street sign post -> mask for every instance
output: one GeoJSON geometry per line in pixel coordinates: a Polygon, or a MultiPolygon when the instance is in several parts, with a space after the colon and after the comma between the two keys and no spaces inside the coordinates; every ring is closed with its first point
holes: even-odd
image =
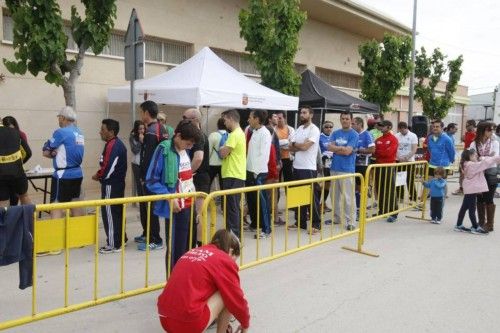
{"type": "Polygon", "coordinates": [[[135,80],[144,78],[145,70],[145,49],[144,34],[136,10],[133,8],[130,18],[126,34],[124,39],[125,45],[124,51],[125,61],[125,79],[130,81],[131,91],[131,103],[132,123],[135,122],[135,88],[134,86],[135,80]]]}

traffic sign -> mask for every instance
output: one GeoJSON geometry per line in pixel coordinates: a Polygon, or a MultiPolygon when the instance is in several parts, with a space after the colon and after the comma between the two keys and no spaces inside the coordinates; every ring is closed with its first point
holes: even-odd
{"type": "Polygon", "coordinates": [[[145,70],[145,49],[144,34],[136,10],[133,8],[124,41],[125,41],[125,48],[124,52],[125,58],[125,80],[131,81],[144,78],[145,70]]]}

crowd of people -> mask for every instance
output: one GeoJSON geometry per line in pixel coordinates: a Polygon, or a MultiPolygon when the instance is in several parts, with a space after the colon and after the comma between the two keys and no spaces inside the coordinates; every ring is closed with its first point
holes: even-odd
{"type": "MultiPolygon", "coordinates": [[[[364,174],[370,164],[384,164],[376,169],[374,178],[386,180],[384,185],[375,187],[379,216],[398,210],[398,200],[402,194],[395,186],[396,163],[415,161],[419,139],[406,122],[399,122],[394,130],[392,122],[379,117],[369,118],[365,129],[365,119],[344,111],[339,114],[340,128],[336,130],[332,121],[324,121],[320,130],[313,122],[313,108],[302,106],[299,111],[300,126],[295,129],[287,124],[287,113],[280,111],[270,114],[262,110],[250,110],[247,128],[240,128],[240,113],[236,110],[225,110],[217,122],[217,130],[207,136],[201,131],[201,112],[196,109],[186,109],[181,120],[174,129],[168,125],[166,116],[152,100],[140,104],[141,120],[136,120],[129,137],[134,192],[139,196],[158,194],[188,194],[196,191],[209,193],[213,187],[225,190],[285,181],[309,179],[325,176],[358,173],[364,174]]],[[[201,248],[199,215],[203,202],[203,198],[183,197],[169,201],[158,201],[151,205],[140,203],[139,208],[142,233],[134,238],[139,250],[158,250],[164,247],[160,229],[160,217],[165,219],[165,239],[173,242],[166,259],[167,272],[175,266],[169,283],[159,300],[160,317],[164,328],[174,331],[186,320],[201,330],[218,316],[221,327],[227,324],[228,317],[224,307],[237,316],[243,331],[248,327],[248,307],[241,291],[234,258],[239,255],[239,241],[241,237],[240,214],[246,214],[244,230],[255,232],[255,238],[265,239],[270,236],[274,226],[285,224],[277,209],[279,197],[288,192],[253,191],[245,194],[247,210],[240,210],[241,193],[226,195],[224,202],[227,229],[216,233],[211,244],[201,248]],[[198,305],[199,321],[191,320],[180,313],[171,313],[169,302],[178,289],[172,285],[191,283],[185,277],[196,278],[191,271],[208,273],[213,281],[185,295],[185,301],[192,303],[190,297],[202,297],[204,301],[198,305]],[[220,266],[220,270],[207,271],[205,266],[220,266]],[[191,216],[197,217],[190,236],[191,216]],[[221,287],[231,281],[231,290],[221,287]]],[[[457,218],[456,231],[484,234],[493,231],[495,207],[493,200],[497,184],[500,145],[494,133],[495,124],[485,121],[479,123],[469,120],[463,137],[465,148],[460,158],[460,187],[453,195],[465,195],[457,218]],[[465,227],[462,222],[467,211],[473,227],[465,227]]],[[[63,107],[57,115],[59,126],[42,147],[43,156],[52,160],[54,171],[51,184],[51,202],[66,202],[82,200],[83,162],[85,137],[76,124],[77,115],[71,107],[63,107]]],[[[294,209],[295,223],[287,225],[289,229],[303,228],[313,234],[321,232],[321,213],[333,211],[333,220],[326,220],[324,224],[342,224],[347,231],[357,228],[357,216],[352,214],[360,205],[360,184],[351,177],[324,184],[321,190],[318,183],[313,186],[313,204],[294,209]],[[329,196],[335,196],[334,207],[327,206],[329,196]]],[[[21,131],[15,118],[8,116],[1,119],[0,132],[0,206],[29,204],[28,184],[23,165],[32,155],[26,134],[21,131]]],[[[443,208],[447,192],[446,177],[456,158],[455,143],[456,124],[450,123],[445,128],[442,121],[434,120],[423,144],[429,165],[429,180],[423,183],[430,190],[431,222],[439,225],[443,218],[443,208]]],[[[101,199],[124,198],[128,163],[126,145],[118,138],[120,123],[113,119],[103,119],[99,133],[104,144],[98,168],[91,178],[101,184],[101,199]]],[[[101,214],[106,235],[106,244],[98,250],[103,254],[118,252],[129,238],[122,234],[123,209],[120,205],[102,206],[101,214]]],[[[409,200],[416,202],[420,194],[415,189],[415,174],[408,172],[406,179],[409,200]]],[[[387,222],[397,222],[398,214],[394,213],[387,218],[387,222]]],[[[62,217],[62,211],[52,210],[51,218],[62,217]]],[[[82,209],[72,209],[71,216],[83,215],[82,209]]]]}
{"type": "MultiPolygon", "coordinates": [[[[365,120],[348,112],[339,113],[341,128],[334,130],[333,122],[325,120],[320,129],[312,122],[314,111],[305,105],[299,111],[300,126],[296,129],[287,124],[287,112],[277,111],[269,115],[264,110],[251,110],[248,119],[248,127],[240,128],[240,113],[236,110],[225,111],[217,122],[217,129],[207,137],[201,130],[201,112],[196,109],[187,109],[183,114],[183,119],[175,129],[168,125],[166,116],[152,100],[140,104],[141,120],[136,120],[129,137],[129,146],[132,154],[133,192],[139,196],[171,193],[210,192],[211,188],[228,189],[286,181],[308,179],[324,176],[358,173],[364,174],[369,164],[389,164],[415,161],[419,140],[405,122],[399,122],[395,131],[392,123],[378,116],[369,119],[365,129],[365,120]]],[[[51,202],[66,202],[82,199],[81,188],[83,177],[84,134],[76,125],[76,115],[71,107],[64,107],[58,114],[59,127],[42,147],[43,156],[52,159],[54,170],[51,188],[51,202]]],[[[195,215],[197,227],[203,198],[174,200],[172,208],[166,201],[153,204],[140,203],[140,218],[143,232],[134,238],[139,250],[164,248],[159,217],[169,219],[172,210],[174,230],[166,230],[167,240],[170,234],[178,235],[172,253],[173,265],[187,249],[188,220],[195,215]],[[147,236],[147,221],[149,217],[149,232],[147,236]]],[[[359,183],[353,184],[354,179],[348,178],[324,184],[322,191],[315,183],[312,208],[306,205],[295,210],[295,222],[287,227],[307,229],[313,234],[320,231],[321,213],[333,211],[333,221],[328,219],[325,223],[343,223],[346,230],[356,229],[357,215],[350,212],[359,208],[359,183]],[[329,195],[335,197],[332,208],[327,204],[329,195]]],[[[241,193],[229,195],[225,198],[226,225],[237,237],[241,237],[240,214],[246,214],[244,230],[255,232],[255,238],[268,238],[271,233],[271,221],[276,226],[285,224],[276,207],[282,192],[258,191],[245,194],[247,209],[242,212],[240,208],[241,193]]],[[[447,186],[437,191],[438,184],[446,183],[447,171],[455,161],[455,136],[458,126],[454,122],[445,126],[439,119],[432,124],[423,144],[429,165],[429,175],[441,180],[425,183],[431,190],[432,223],[440,223],[447,186]]],[[[105,143],[98,170],[91,178],[101,183],[101,198],[122,198],[125,194],[125,179],[127,171],[127,147],[118,137],[120,126],[115,119],[103,119],[100,134],[105,143]]],[[[2,132],[13,144],[2,146],[4,159],[13,159],[12,163],[3,163],[2,174],[15,176],[9,180],[2,180],[0,201],[29,203],[27,183],[22,166],[31,156],[26,134],[20,130],[15,118],[8,116],[3,118],[2,132]]],[[[468,120],[463,138],[465,149],[474,149],[480,159],[498,154],[499,146],[492,131],[496,126],[489,122],[480,122],[477,127],[473,120],[468,120]]],[[[107,238],[106,245],[100,249],[101,253],[117,252],[128,238],[122,235],[122,210],[117,206],[102,206],[102,216],[107,238]]],[[[387,179],[389,183],[376,188],[379,214],[397,211],[402,189],[395,190],[394,168],[376,168],[375,179],[387,179]]],[[[492,224],[495,208],[493,201],[496,187],[496,163],[484,172],[489,188],[477,196],[478,226],[487,232],[492,224]]],[[[409,200],[417,201],[418,195],[415,188],[414,174],[410,172],[406,178],[409,200]]],[[[460,171],[460,188],[452,194],[462,194],[465,164],[462,160],[460,171]]],[[[62,217],[62,212],[55,210],[50,212],[52,218],[62,217]]],[[[387,218],[388,222],[396,222],[399,215],[395,213],[387,218]]],[[[71,215],[82,215],[81,209],[73,209],[71,215]]],[[[199,241],[199,230],[195,229],[194,242],[199,241]]]]}

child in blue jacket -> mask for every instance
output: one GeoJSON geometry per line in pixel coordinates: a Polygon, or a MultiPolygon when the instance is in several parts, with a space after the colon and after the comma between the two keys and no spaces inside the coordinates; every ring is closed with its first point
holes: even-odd
{"type": "Polygon", "coordinates": [[[445,170],[441,167],[439,167],[434,170],[434,178],[430,180],[423,183],[424,187],[429,188],[430,190],[431,202],[430,207],[431,223],[437,224],[441,224],[443,208],[444,204],[445,190],[447,182],[444,178],[445,174],[445,170]]]}

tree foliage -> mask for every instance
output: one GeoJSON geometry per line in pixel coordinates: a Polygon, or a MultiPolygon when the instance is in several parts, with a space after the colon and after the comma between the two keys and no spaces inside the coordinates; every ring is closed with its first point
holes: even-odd
{"type": "Polygon", "coordinates": [[[358,50],[362,61],[357,64],[362,72],[361,85],[361,98],[379,105],[382,113],[391,111],[390,104],[397,92],[403,85],[406,78],[410,75],[412,67],[411,60],[411,38],[408,36],[397,36],[385,33],[382,43],[376,40],[367,41],[359,46],[358,50]]]}
{"type": "Polygon", "coordinates": [[[45,81],[63,87],[66,104],[75,108],[75,83],[80,74],[86,52],[90,50],[96,54],[101,53],[109,38],[116,16],[116,0],[81,0],[85,8],[85,18],[81,17],[75,6],[71,6],[71,22],[70,26],[71,34],[78,48],[78,53],[69,60],[65,51],[67,46],[68,39],[64,31],[64,23],[59,5],[56,0],[6,0],[6,4],[11,14],[14,23],[13,40],[13,46],[15,50],[15,60],[11,61],[3,59],[5,66],[11,73],[24,75],[27,71],[36,77],[40,72],[45,73],[45,81]]]}
{"type": "Polygon", "coordinates": [[[247,43],[245,50],[249,51],[252,59],[255,63],[261,75],[263,85],[290,95],[299,95],[300,77],[295,71],[294,60],[295,55],[298,50],[298,44],[299,32],[306,19],[306,14],[299,9],[300,0],[249,0],[249,9],[242,9],[239,15],[240,35],[247,43]]]}
{"type": "Polygon", "coordinates": [[[456,91],[462,73],[461,66],[463,62],[462,55],[453,60],[448,61],[446,69],[444,62],[446,57],[437,47],[431,56],[427,56],[425,48],[422,47],[420,53],[417,55],[415,65],[415,77],[419,80],[415,87],[415,98],[421,102],[423,107],[423,114],[432,119],[441,119],[445,118],[450,108],[454,106],[453,95],[456,91]],[[437,93],[436,90],[438,83],[448,70],[448,81],[444,93],[437,93]]]}

